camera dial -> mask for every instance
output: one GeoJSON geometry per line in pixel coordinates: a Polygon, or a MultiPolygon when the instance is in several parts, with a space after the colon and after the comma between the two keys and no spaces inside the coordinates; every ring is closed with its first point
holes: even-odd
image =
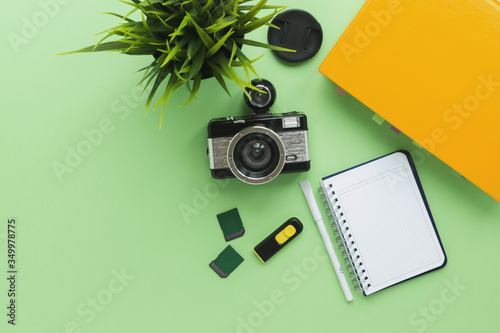
{"type": "Polygon", "coordinates": [[[249,99],[250,103],[255,107],[259,108],[263,108],[267,106],[271,100],[271,93],[268,87],[264,85],[260,84],[259,84],[255,86],[257,88],[264,91],[265,92],[262,92],[254,90],[249,91],[249,96],[250,94],[251,99],[249,99]]]}
{"type": "Polygon", "coordinates": [[[251,82],[252,85],[261,91],[256,90],[249,88],[245,88],[250,98],[244,93],[244,98],[248,106],[253,109],[255,113],[263,113],[268,112],[270,108],[274,103],[276,99],[276,90],[272,83],[265,79],[261,80],[256,79],[251,82]]]}

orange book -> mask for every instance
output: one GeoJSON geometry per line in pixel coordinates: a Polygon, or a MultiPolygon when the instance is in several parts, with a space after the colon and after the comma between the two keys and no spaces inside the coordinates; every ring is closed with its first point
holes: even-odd
{"type": "Polygon", "coordinates": [[[365,4],[319,68],[322,73],[426,149],[500,202],[500,0],[367,0],[365,4]]]}

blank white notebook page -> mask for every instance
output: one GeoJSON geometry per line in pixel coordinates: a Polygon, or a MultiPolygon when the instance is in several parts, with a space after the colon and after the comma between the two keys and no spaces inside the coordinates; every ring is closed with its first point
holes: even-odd
{"type": "Polygon", "coordinates": [[[445,257],[406,155],[398,152],[323,180],[326,189],[331,184],[348,225],[362,262],[369,278],[368,282],[371,286],[364,293],[368,295],[402,281],[441,266],[445,262],[445,257]]]}

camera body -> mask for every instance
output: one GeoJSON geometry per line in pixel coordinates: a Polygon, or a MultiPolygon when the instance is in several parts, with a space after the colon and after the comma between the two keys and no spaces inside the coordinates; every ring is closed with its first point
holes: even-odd
{"type": "Polygon", "coordinates": [[[232,178],[236,177],[246,183],[253,184],[261,184],[269,182],[281,173],[304,172],[310,170],[307,118],[304,114],[295,111],[281,114],[270,114],[269,109],[276,97],[276,92],[268,80],[251,82],[265,94],[259,92],[249,95],[253,98],[246,98],[247,104],[253,107],[254,112],[251,116],[222,118],[212,119],[208,125],[208,152],[212,177],[216,179],[232,178]]]}

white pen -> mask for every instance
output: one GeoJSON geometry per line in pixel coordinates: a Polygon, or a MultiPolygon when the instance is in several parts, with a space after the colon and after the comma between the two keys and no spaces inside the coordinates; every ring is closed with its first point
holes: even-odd
{"type": "Polygon", "coordinates": [[[332,243],[327,231],[324,225],[321,214],[314,197],[312,189],[310,185],[309,181],[302,181],[299,183],[305,196],[310,209],[314,219],[317,225],[330,258],[333,265],[346,299],[348,302],[353,300],[353,297],[339,261],[334,251],[332,243]]]}

